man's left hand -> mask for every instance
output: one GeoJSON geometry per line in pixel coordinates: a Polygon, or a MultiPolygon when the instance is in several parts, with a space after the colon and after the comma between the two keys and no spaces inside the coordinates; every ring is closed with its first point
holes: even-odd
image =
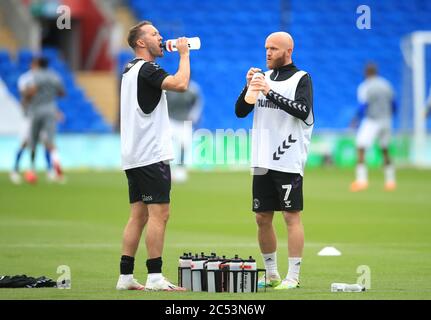
{"type": "Polygon", "coordinates": [[[263,75],[262,77],[257,77],[253,79],[250,83],[250,86],[254,87],[256,90],[260,91],[266,96],[271,89],[265,79],[263,75]]]}

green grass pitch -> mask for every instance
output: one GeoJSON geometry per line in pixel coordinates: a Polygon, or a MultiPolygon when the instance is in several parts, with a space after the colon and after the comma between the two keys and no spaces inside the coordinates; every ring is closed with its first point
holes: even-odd
{"type": "MultiPolygon", "coordinates": [[[[369,190],[357,194],[349,193],[348,187],[353,175],[353,171],[332,169],[308,169],[304,180],[305,208],[303,216],[306,237],[300,289],[281,292],[270,290],[256,294],[141,292],[119,292],[114,289],[118,277],[122,230],[128,218],[128,209],[126,179],[122,172],[80,172],[68,173],[68,184],[54,185],[46,183],[42,174],[37,186],[26,185],[16,186],[10,184],[6,173],[0,174],[0,275],[26,274],[33,276],[43,275],[56,279],[59,275],[55,272],[60,264],[71,267],[72,286],[70,290],[48,289],[0,289],[0,299],[268,299],[431,299],[431,171],[404,169],[398,171],[399,188],[393,193],[383,192],[383,175],[381,171],[371,171],[369,190]],[[355,271],[359,265],[368,265],[371,271],[371,290],[361,293],[330,293],[331,282],[354,283],[359,275],[355,271]],[[317,252],[325,246],[336,246],[343,254],[338,257],[318,257],[317,252]]],[[[165,275],[176,283],[178,258],[184,252],[216,252],[230,257],[237,253],[243,257],[253,256],[257,258],[258,266],[262,266],[256,238],[256,226],[251,209],[251,176],[245,172],[192,172],[190,181],[183,185],[174,185],[172,192],[171,216],[168,226],[163,258],[165,275]]],[[[275,221],[279,244],[278,252],[279,268],[283,276],[287,271],[287,248],[285,227],[280,215],[276,215],[275,221]]],[[[142,242],[136,260],[135,277],[144,282],[146,276],[144,243],[142,242]]]]}

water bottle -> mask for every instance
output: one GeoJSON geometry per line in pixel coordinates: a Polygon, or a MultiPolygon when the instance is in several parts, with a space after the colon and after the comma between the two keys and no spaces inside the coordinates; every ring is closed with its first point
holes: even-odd
{"type": "Polygon", "coordinates": [[[251,255],[248,260],[244,260],[242,268],[243,270],[243,284],[242,284],[244,292],[254,292],[256,291],[257,277],[257,265],[255,260],[254,260],[251,255]]]}
{"type": "Polygon", "coordinates": [[[228,292],[229,290],[229,286],[228,288],[229,282],[229,267],[230,259],[227,259],[225,255],[223,255],[221,264],[219,266],[221,272],[222,278],[222,292],[228,292]]]}
{"type": "Polygon", "coordinates": [[[199,257],[197,253],[192,259],[191,266],[191,275],[192,279],[191,284],[191,290],[195,292],[207,291],[206,290],[206,280],[204,271],[204,267],[207,261],[207,259],[202,253],[200,257],[199,257]]]}
{"type": "Polygon", "coordinates": [[[185,253],[179,259],[179,263],[180,277],[179,282],[178,280],[180,286],[186,288],[187,290],[191,290],[191,270],[192,256],[185,253]]]}
{"type": "Polygon", "coordinates": [[[243,261],[237,256],[239,255],[235,255],[235,257],[228,263],[229,267],[229,292],[241,292],[242,290],[242,273],[243,261]]]}
{"type": "MultiPolygon", "coordinates": [[[[162,45],[162,48],[167,51],[170,52],[177,51],[176,42],[178,41],[175,39],[168,39],[170,40],[166,40],[162,45]]],[[[200,49],[201,45],[201,42],[199,37],[194,37],[190,38],[187,38],[188,42],[188,46],[190,50],[196,50],[200,49]]]]}
{"type": "MultiPolygon", "coordinates": [[[[256,90],[250,85],[249,84],[245,97],[245,101],[249,104],[255,104],[257,100],[258,94],[259,96],[260,91],[256,90]]],[[[253,74],[252,80],[258,77],[263,77],[265,73],[261,72],[257,72],[253,74]]]]}
{"type": "Polygon", "coordinates": [[[222,292],[223,290],[222,286],[223,282],[222,276],[222,272],[220,269],[220,265],[222,264],[223,260],[215,255],[212,255],[209,259],[206,264],[207,276],[207,288],[208,292],[222,292]]]}
{"type": "Polygon", "coordinates": [[[365,287],[362,286],[358,284],[354,284],[338,283],[332,283],[331,286],[331,292],[360,292],[365,291],[365,287]]]}

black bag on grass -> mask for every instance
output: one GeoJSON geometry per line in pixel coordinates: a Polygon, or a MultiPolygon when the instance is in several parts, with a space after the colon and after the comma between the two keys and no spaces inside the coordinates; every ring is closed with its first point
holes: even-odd
{"type": "Polygon", "coordinates": [[[23,275],[17,275],[13,276],[0,276],[0,288],[35,288],[52,287],[56,287],[57,283],[51,279],[43,276],[38,278],[30,277],[23,275]]]}

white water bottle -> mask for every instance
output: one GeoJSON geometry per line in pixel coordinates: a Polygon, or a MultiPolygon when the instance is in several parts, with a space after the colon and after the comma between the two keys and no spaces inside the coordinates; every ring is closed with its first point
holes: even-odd
{"type": "Polygon", "coordinates": [[[180,274],[181,276],[179,284],[180,286],[186,288],[187,290],[191,290],[191,270],[192,256],[185,253],[179,259],[180,274]]]}
{"type": "Polygon", "coordinates": [[[219,257],[213,256],[208,261],[206,265],[207,275],[207,284],[208,282],[207,288],[208,292],[222,292],[222,275],[220,269],[220,265],[222,261],[219,257]]]}
{"type": "Polygon", "coordinates": [[[362,286],[358,284],[354,284],[338,283],[332,283],[331,286],[331,292],[360,292],[365,291],[365,287],[362,286]]]}
{"type": "Polygon", "coordinates": [[[228,263],[229,267],[229,292],[241,292],[243,287],[242,284],[242,274],[241,276],[243,264],[242,258],[241,260],[238,256],[239,255],[235,255],[235,257],[228,263]]]}
{"type": "MultiPolygon", "coordinates": [[[[258,94],[259,96],[260,91],[256,90],[250,85],[249,84],[245,97],[245,101],[249,104],[255,104],[257,100],[258,94]]],[[[257,72],[253,74],[252,80],[256,78],[257,77],[264,77],[264,74],[261,72],[257,72]]]]}
{"type": "Polygon", "coordinates": [[[192,291],[197,292],[206,291],[206,283],[203,282],[207,280],[205,279],[204,278],[204,267],[208,259],[202,254],[200,258],[196,253],[196,256],[192,259],[191,266],[191,283],[192,291]]]}
{"type": "Polygon", "coordinates": [[[254,292],[256,291],[257,275],[257,265],[255,260],[254,260],[251,255],[248,260],[244,260],[242,268],[244,273],[243,282],[243,286],[244,292],[254,292]]]}
{"type": "MultiPolygon", "coordinates": [[[[175,39],[168,39],[170,40],[166,40],[162,45],[162,48],[167,51],[169,52],[176,51],[178,50],[176,44],[177,40],[175,39]]],[[[190,38],[187,38],[188,42],[188,46],[190,50],[196,50],[200,49],[201,45],[201,42],[199,37],[194,37],[190,38]]]]}

